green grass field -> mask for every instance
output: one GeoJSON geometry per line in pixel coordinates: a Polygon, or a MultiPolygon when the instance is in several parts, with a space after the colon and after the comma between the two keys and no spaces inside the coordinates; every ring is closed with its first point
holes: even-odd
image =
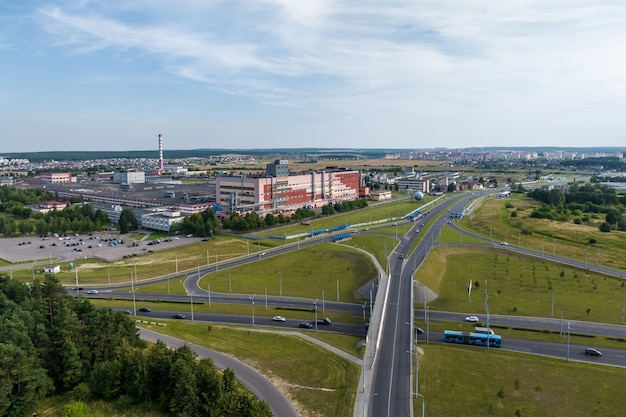
{"type": "Polygon", "coordinates": [[[622,280],[559,265],[542,259],[523,257],[498,248],[442,247],[434,249],[415,277],[440,295],[431,305],[439,310],[475,313],[484,311],[485,289],[488,293],[490,313],[497,314],[551,317],[552,297],[554,293],[554,317],[559,317],[562,311],[567,320],[581,320],[611,323],[621,323],[622,306],[626,295],[625,284],[622,280]],[[474,282],[470,301],[468,295],[468,281],[474,282]]]}
{"type": "MultiPolygon", "coordinates": [[[[419,358],[419,392],[425,396],[426,416],[531,416],[536,417],[569,416],[624,416],[623,403],[624,369],[535,356],[494,349],[487,350],[464,346],[430,344],[421,346],[426,353],[419,358]]],[[[421,412],[422,400],[413,400],[416,416],[421,412]]]]}

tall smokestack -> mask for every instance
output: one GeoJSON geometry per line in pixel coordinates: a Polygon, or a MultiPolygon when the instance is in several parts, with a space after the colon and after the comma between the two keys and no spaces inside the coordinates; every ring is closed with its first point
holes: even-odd
{"type": "Polygon", "coordinates": [[[164,169],[163,153],[162,136],[161,134],[158,135],[159,141],[159,174],[163,173],[164,169]]]}

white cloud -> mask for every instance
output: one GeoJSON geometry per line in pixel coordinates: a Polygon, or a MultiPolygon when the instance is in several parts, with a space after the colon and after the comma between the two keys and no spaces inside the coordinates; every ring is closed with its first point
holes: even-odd
{"type": "Polygon", "coordinates": [[[408,131],[451,132],[455,126],[442,127],[441,122],[453,120],[478,137],[490,122],[502,130],[521,130],[533,119],[538,126],[560,130],[568,118],[590,121],[591,126],[610,119],[612,127],[626,104],[626,5],[610,0],[487,0],[476,2],[453,0],[422,0],[414,3],[403,0],[260,0],[218,1],[192,0],[172,2],[167,0],[81,1],[40,8],[36,14],[58,51],[87,56],[105,53],[128,60],[155,63],[178,79],[207,85],[210,91],[316,115],[343,130],[349,121],[360,120],[366,127],[390,122],[408,131]]]}

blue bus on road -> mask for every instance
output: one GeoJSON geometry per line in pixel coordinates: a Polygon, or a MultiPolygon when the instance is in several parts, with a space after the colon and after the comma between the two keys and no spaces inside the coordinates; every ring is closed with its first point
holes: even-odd
{"type": "Polygon", "coordinates": [[[466,333],[460,331],[444,330],[444,342],[450,343],[465,344],[480,346],[502,348],[502,340],[501,336],[495,334],[477,333],[474,332],[466,333]]]}

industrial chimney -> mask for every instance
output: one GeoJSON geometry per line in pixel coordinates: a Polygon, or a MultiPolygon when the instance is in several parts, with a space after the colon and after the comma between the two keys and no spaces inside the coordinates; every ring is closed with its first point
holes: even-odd
{"type": "Polygon", "coordinates": [[[162,135],[160,134],[158,135],[159,143],[159,163],[158,174],[161,175],[164,171],[163,149],[162,140],[162,135]]]}

